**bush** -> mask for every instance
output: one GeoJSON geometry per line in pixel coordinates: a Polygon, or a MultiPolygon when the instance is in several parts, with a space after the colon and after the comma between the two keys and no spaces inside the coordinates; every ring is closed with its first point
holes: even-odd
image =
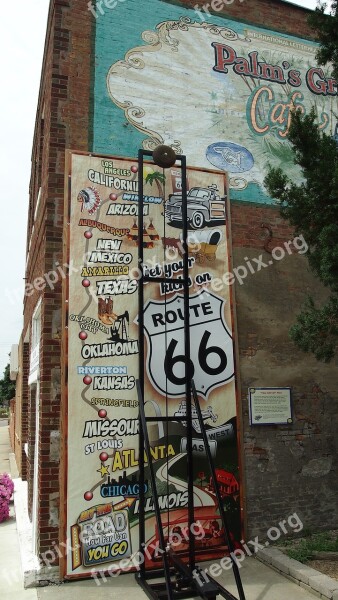
{"type": "Polygon", "coordinates": [[[14,484],[12,480],[8,474],[4,473],[5,474],[0,475],[0,523],[8,519],[9,515],[9,503],[14,490],[14,484]]]}

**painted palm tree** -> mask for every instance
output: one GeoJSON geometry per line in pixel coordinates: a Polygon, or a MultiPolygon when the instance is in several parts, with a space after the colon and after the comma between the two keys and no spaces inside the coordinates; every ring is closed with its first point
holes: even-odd
{"type": "Polygon", "coordinates": [[[152,172],[147,174],[145,178],[145,182],[150,184],[152,186],[154,181],[156,184],[158,189],[159,197],[163,197],[164,193],[163,188],[164,183],[165,183],[166,178],[165,174],[158,171],[154,171],[152,172]]]}

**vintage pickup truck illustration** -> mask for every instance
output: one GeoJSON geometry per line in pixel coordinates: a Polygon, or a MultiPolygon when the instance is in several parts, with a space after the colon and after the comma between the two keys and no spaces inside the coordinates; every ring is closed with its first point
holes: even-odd
{"type": "MultiPolygon", "coordinates": [[[[187,209],[189,225],[194,229],[200,229],[211,222],[217,221],[225,224],[226,207],[225,206],[225,197],[220,197],[218,187],[214,184],[206,188],[194,187],[189,190],[187,196],[187,209]]],[[[182,223],[182,195],[179,193],[170,194],[165,206],[165,215],[170,222],[177,221],[182,223]]]]}

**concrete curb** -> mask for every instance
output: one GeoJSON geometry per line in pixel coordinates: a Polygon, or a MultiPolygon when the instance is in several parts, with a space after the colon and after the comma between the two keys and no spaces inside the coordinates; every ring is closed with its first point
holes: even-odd
{"type": "Polygon", "coordinates": [[[17,531],[19,540],[20,553],[22,572],[25,589],[47,585],[51,583],[60,583],[59,572],[59,567],[53,567],[41,566],[37,556],[33,553],[32,530],[32,525],[29,519],[27,504],[27,483],[20,478],[13,479],[15,487],[14,492],[14,501],[17,531]]]}
{"type": "Polygon", "coordinates": [[[338,600],[338,581],[313,569],[295,560],[288,557],[277,548],[267,548],[258,551],[256,556],[260,561],[269,565],[305,589],[311,591],[319,597],[325,599],[334,600],[338,600]]]}

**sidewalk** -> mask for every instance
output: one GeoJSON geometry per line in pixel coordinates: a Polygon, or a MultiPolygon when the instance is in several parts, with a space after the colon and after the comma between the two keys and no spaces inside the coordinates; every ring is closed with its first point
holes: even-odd
{"type": "MultiPolygon", "coordinates": [[[[23,580],[20,559],[20,555],[16,523],[14,511],[14,505],[12,500],[10,508],[10,519],[0,524],[0,595],[2,600],[37,600],[37,590],[25,590],[23,586],[23,580]]],[[[19,475],[15,472],[11,472],[9,456],[11,452],[7,422],[2,418],[0,421],[0,473],[6,472],[11,474],[14,480],[19,475]]]]}
{"type": "MultiPolygon", "coordinates": [[[[118,600],[127,596],[129,600],[146,600],[146,596],[136,583],[134,575],[123,575],[117,578],[108,578],[107,582],[99,586],[92,580],[80,581],[32,589],[24,589],[15,514],[12,506],[11,518],[0,525],[0,594],[1,600],[73,600],[75,596],[85,600],[118,600]]],[[[240,569],[246,600],[283,600],[287,598],[291,600],[314,600],[315,595],[292,582],[265,564],[254,558],[246,558],[240,569]]],[[[0,472],[10,472],[10,466],[9,455],[11,451],[8,433],[8,427],[0,423],[0,472]]],[[[237,598],[237,589],[231,572],[226,572],[218,580],[237,598]]],[[[14,479],[18,476],[13,467],[11,475],[14,479]]]]}

